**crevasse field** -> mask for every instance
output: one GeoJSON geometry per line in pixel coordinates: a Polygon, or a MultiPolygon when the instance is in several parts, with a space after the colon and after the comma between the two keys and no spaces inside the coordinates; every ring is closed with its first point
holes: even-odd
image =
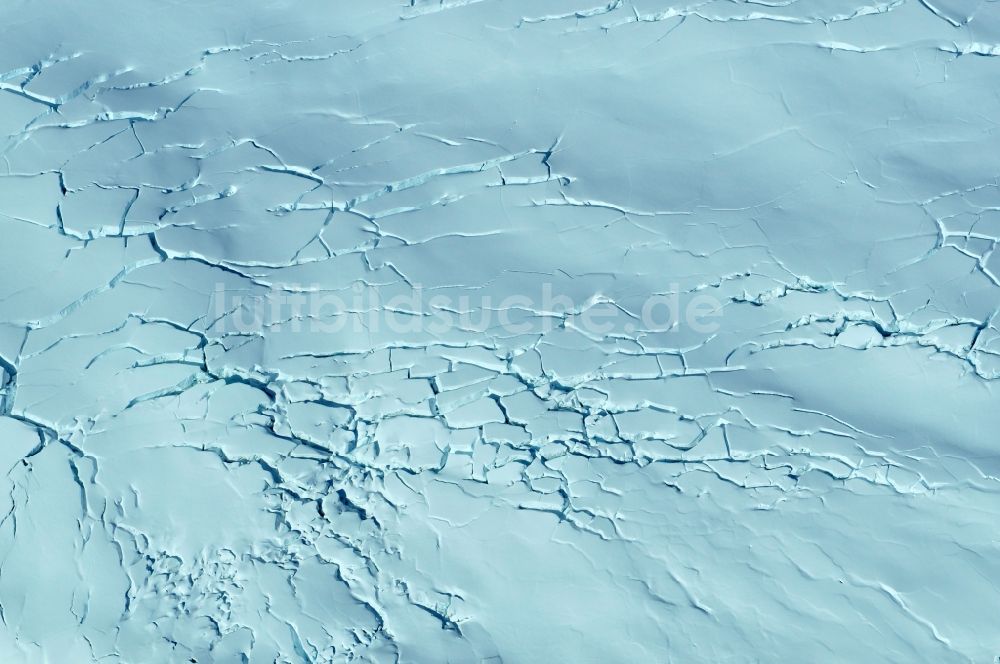
{"type": "Polygon", "coordinates": [[[376,664],[994,663],[1000,651],[1000,3],[993,0],[610,0],[3,0],[0,18],[0,660],[6,664],[376,664]]]}

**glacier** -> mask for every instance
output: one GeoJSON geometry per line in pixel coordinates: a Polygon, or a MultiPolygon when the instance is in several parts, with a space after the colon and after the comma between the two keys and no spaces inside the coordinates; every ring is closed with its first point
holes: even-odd
{"type": "Polygon", "coordinates": [[[1000,251],[1000,3],[993,0],[160,0],[5,0],[0,14],[0,662],[74,664],[572,663],[1000,662],[1000,251]]]}

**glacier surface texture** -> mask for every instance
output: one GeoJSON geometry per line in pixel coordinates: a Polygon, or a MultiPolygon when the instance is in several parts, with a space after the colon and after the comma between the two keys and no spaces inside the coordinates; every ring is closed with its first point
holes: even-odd
{"type": "Polygon", "coordinates": [[[0,20],[0,662],[14,664],[645,663],[988,663],[1000,653],[1000,1],[977,0],[3,0],[0,20]]]}

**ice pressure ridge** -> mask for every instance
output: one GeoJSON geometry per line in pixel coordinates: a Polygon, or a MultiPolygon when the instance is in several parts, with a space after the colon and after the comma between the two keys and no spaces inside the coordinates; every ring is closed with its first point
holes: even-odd
{"type": "Polygon", "coordinates": [[[367,2],[7,1],[0,10],[0,515],[0,661],[70,663],[595,662],[989,662],[999,655],[1000,511],[1000,252],[1000,4],[987,0],[688,0],[374,0],[367,2]]]}

